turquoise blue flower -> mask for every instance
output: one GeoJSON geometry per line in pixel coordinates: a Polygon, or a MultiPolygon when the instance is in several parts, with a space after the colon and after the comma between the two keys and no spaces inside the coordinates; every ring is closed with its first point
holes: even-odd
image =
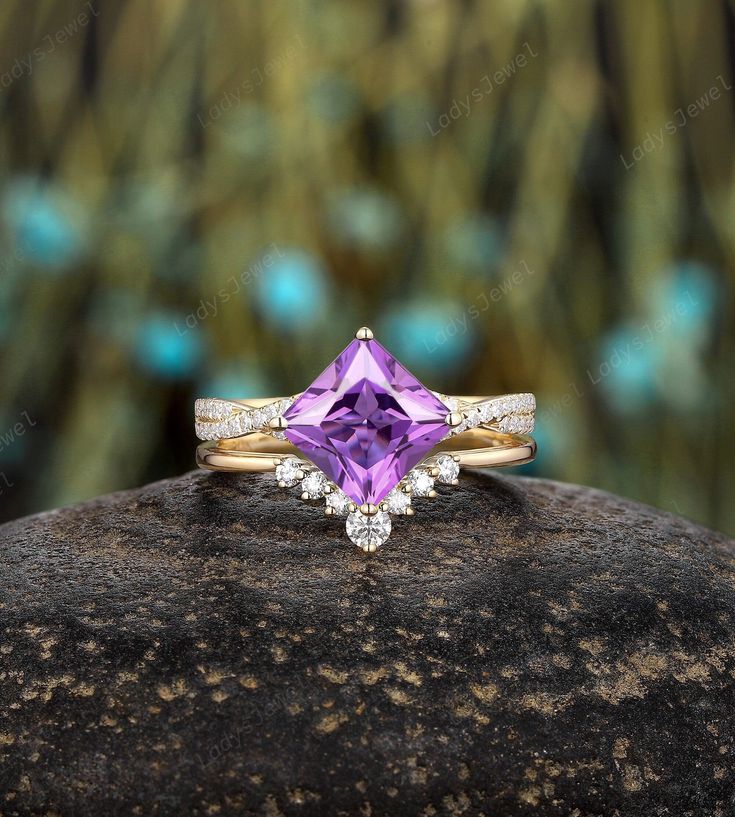
{"type": "Polygon", "coordinates": [[[651,287],[648,308],[652,320],[660,319],[668,322],[669,326],[673,331],[667,334],[665,341],[670,342],[680,338],[687,340],[693,333],[706,336],[717,311],[719,290],[715,272],[712,268],[700,262],[691,260],[683,260],[665,268],[651,287]]]}
{"type": "Polygon", "coordinates": [[[656,379],[663,360],[663,353],[657,337],[643,326],[639,328],[626,327],[620,328],[604,337],[600,346],[600,361],[587,372],[593,386],[600,385],[604,390],[610,404],[621,413],[628,413],[638,411],[656,398],[656,379]]]}
{"type": "Polygon", "coordinates": [[[275,328],[286,331],[303,329],[316,325],[322,320],[328,298],[328,291],[324,269],[315,257],[303,250],[283,251],[270,267],[265,269],[255,282],[258,307],[265,321],[275,328]]]}
{"type": "Polygon", "coordinates": [[[62,271],[77,261],[84,248],[84,219],[78,203],[59,187],[47,182],[25,178],[16,180],[6,189],[3,205],[4,218],[10,229],[17,249],[16,254],[23,259],[54,272],[62,271]]]}
{"type": "Polygon", "coordinates": [[[410,369],[427,372],[433,371],[442,372],[450,370],[469,356],[473,348],[474,332],[473,324],[466,312],[457,303],[443,302],[439,303],[418,303],[411,305],[393,307],[387,313],[380,325],[380,338],[393,354],[410,369]]]}
{"type": "Polygon", "coordinates": [[[158,312],[146,318],[138,328],[135,346],[135,357],[142,368],[152,374],[162,378],[174,380],[190,377],[196,372],[203,358],[204,346],[201,334],[197,329],[188,329],[182,316],[174,313],[158,312]]]}

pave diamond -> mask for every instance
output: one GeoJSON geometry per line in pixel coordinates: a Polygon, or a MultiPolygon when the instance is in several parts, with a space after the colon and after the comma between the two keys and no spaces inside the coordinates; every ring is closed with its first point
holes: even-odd
{"type": "Polygon", "coordinates": [[[358,510],[348,515],[346,522],[346,528],[349,538],[358,546],[367,551],[374,551],[388,539],[392,527],[390,518],[387,513],[380,511],[371,516],[365,515],[358,510]]]}
{"type": "Polygon", "coordinates": [[[316,465],[359,506],[365,503],[379,504],[392,488],[447,435],[449,428],[446,424],[447,407],[436,395],[428,390],[376,341],[354,340],[283,414],[289,423],[285,436],[316,465]]]}
{"type": "Polygon", "coordinates": [[[481,415],[478,409],[474,408],[470,408],[466,414],[466,422],[467,428],[471,428],[470,429],[478,427],[482,421],[481,415]]]}

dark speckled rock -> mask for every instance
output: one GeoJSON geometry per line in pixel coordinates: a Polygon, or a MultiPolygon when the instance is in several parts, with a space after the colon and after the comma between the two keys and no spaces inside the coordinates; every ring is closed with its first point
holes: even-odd
{"type": "Polygon", "coordinates": [[[0,814],[7,815],[432,815],[504,815],[728,817],[735,813],[735,542],[683,520],[598,491],[542,481],[469,474],[460,487],[395,524],[393,537],[374,557],[364,554],[345,540],[342,523],[277,490],[271,478],[196,473],[0,527],[0,660],[0,814]]]}

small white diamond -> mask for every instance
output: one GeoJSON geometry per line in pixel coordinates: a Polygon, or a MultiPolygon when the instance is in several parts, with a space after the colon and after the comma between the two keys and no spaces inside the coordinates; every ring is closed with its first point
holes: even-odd
{"type": "Polygon", "coordinates": [[[267,424],[271,420],[280,415],[280,403],[277,401],[267,405],[261,409],[262,414],[263,418],[263,424],[267,424]]]}
{"type": "Polygon", "coordinates": [[[224,422],[221,427],[221,437],[227,439],[236,437],[240,435],[240,424],[237,416],[233,416],[224,422]]]}
{"type": "Polygon", "coordinates": [[[480,405],[478,409],[482,422],[486,423],[494,419],[494,414],[493,407],[491,403],[485,403],[480,405]]]}
{"type": "Polygon", "coordinates": [[[308,493],[311,499],[317,499],[324,496],[324,490],[327,485],[327,480],[323,473],[317,470],[315,470],[308,473],[303,480],[302,485],[304,492],[308,493]]]}
{"type": "Polygon", "coordinates": [[[235,416],[239,424],[239,429],[241,434],[245,434],[249,433],[252,429],[252,425],[250,415],[246,412],[242,412],[235,416]]]}
{"type": "Polygon", "coordinates": [[[258,429],[265,425],[266,421],[265,414],[262,409],[257,409],[250,412],[250,417],[253,429],[258,429]]]}
{"type": "Polygon", "coordinates": [[[368,516],[358,510],[349,514],[346,521],[346,530],[349,537],[356,545],[367,551],[374,551],[387,540],[390,534],[392,525],[388,513],[380,511],[373,515],[368,516]]]}
{"type": "Polygon", "coordinates": [[[480,413],[477,408],[470,408],[467,412],[467,416],[466,423],[468,428],[475,428],[479,426],[482,422],[480,413]]]}
{"type": "Polygon", "coordinates": [[[351,500],[340,488],[333,488],[332,492],[326,495],[326,505],[334,509],[335,513],[338,515],[345,515],[348,513],[351,500]]]}
{"type": "Polygon", "coordinates": [[[276,479],[279,483],[283,482],[288,488],[298,484],[299,478],[297,474],[301,467],[300,462],[294,458],[288,458],[276,467],[276,479]]]}
{"type": "Polygon", "coordinates": [[[452,484],[458,477],[460,469],[459,464],[454,460],[452,456],[444,454],[438,457],[436,461],[436,466],[439,470],[438,480],[443,483],[448,484],[452,484]]]}
{"type": "Polygon", "coordinates": [[[434,487],[434,479],[428,472],[419,470],[414,470],[409,473],[408,480],[411,487],[413,496],[420,497],[427,497],[434,487]]]}
{"type": "Polygon", "coordinates": [[[407,494],[398,487],[390,491],[383,501],[387,507],[388,513],[395,514],[403,514],[411,503],[411,499],[410,494],[407,494]]]}

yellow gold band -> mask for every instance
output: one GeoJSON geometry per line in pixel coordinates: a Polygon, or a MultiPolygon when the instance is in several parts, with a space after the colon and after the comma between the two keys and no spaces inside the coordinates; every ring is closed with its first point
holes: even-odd
{"type": "MultiPolygon", "coordinates": [[[[451,453],[461,466],[482,468],[520,465],[532,461],[536,453],[536,443],[530,435],[512,434],[503,434],[484,427],[478,427],[445,439],[429,453],[427,459],[440,453],[451,453]]],[[[299,451],[287,441],[277,439],[269,434],[251,433],[245,436],[201,443],[197,448],[196,459],[198,467],[216,471],[241,472],[261,472],[274,470],[279,459],[288,456],[304,457],[299,451]]]]}

